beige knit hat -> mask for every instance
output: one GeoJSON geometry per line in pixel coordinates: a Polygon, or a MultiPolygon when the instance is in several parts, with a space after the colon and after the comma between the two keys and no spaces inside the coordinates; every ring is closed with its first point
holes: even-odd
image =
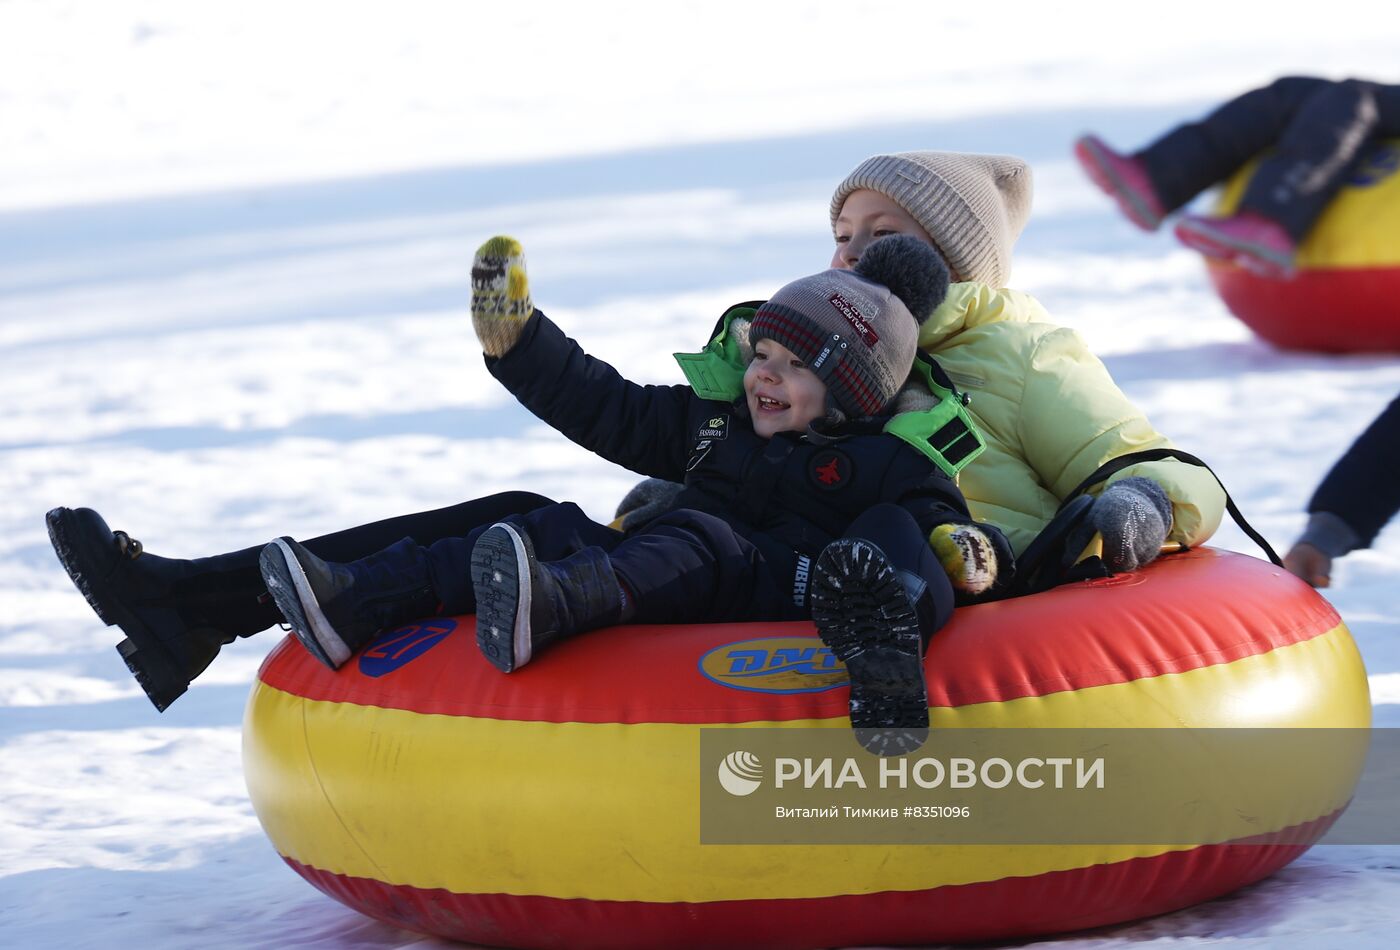
{"type": "Polygon", "coordinates": [[[890,198],[911,214],[933,238],[958,280],[976,280],[997,288],[1004,287],[1010,275],[1012,247],[1029,215],[1032,193],[1032,174],[1026,162],[1013,156],[924,151],[872,156],[860,164],[837,188],[832,199],[830,214],[833,230],[846,198],[857,189],[872,189],[890,198]]]}

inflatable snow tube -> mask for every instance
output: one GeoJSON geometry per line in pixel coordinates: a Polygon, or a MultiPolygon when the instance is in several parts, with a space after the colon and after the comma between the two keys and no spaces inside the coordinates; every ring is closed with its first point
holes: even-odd
{"type": "MultiPolygon", "coordinates": [[[[1272,809],[1246,816],[1250,833],[1201,845],[702,845],[698,828],[702,780],[698,731],[827,727],[849,736],[844,676],[806,623],[612,628],[564,643],[507,677],[479,657],[470,617],[425,621],[382,637],[336,674],[324,669],[289,637],[267,657],[250,697],[244,728],[245,770],[256,814],[277,850],[295,871],[336,900],[391,925],[458,940],[505,947],[823,947],[989,940],[1066,931],[1163,913],[1226,893],[1284,867],[1319,837],[1347,804],[1359,773],[1296,762],[1272,809]]],[[[1035,596],[960,610],[934,640],[927,661],[933,727],[1146,727],[1142,733],[1185,735],[1178,727],[1369,727],[1370,707],[1365,671],[1347,629],[1327,601],[1279,568],[1243,555],[1201,549],[1163,558],[1142,573],[1066,586],[1035,596]]]]}
{"type": "MultiPolygon", "coordinates": [[[[1400,140],[1389,140],[1374,146],[1299,247],[1296,276],[1286,281],[1261,277],[1235,265],[1210,260],[1206,263],[1214,285],[1229,310],[1261,338],[1282,348],[1329,352],[1400,352],[1400,140]]],[[[1227,184],[1217,211],[1226,215],[1234,210],[1255,167],[1251,162],[1227,184]]]]}

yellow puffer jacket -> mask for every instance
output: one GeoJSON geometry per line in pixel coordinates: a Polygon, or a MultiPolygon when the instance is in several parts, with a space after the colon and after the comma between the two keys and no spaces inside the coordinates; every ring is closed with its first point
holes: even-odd
{"type": "MultiPolygon", "coordinates": [[[[1029,295],[1011,290],[998,290],[976,282],[953,283],[946,299],[922,326],[919,345],[936,358],[958,387],[971,394],[969,409],[986,438],[987,450],[961,472],[959,484],[975,517],[1004,529],[1018,555],[1054,515],[1062,498],[1107,460],[1135,451],[1172,446],[1112,381],[1106,368],[1073,330],[1052,325],[1042,305],[1029,295]]],[[[1172,460],[1137,464],[1114,475],[1107,483],[1138,474],[1160,483],[1173,502],[1174,520],[1169,539],[1194,546],[1211,537],[1224,514],[1225,494],[1207,470],[1172,460]]]]}

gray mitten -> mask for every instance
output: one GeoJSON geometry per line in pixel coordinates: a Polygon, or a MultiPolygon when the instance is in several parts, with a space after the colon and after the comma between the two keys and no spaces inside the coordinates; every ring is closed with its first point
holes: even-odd
{"type": "Polygon", "coordinates": [[[655,478],[647,478],[632,487],[616,508],[615,519],[621,519],[621,528],[627,532],[671,509],[677,496],[683,489],[684,485],[655,478]]]}
{"type": "Polygon", "coordinates": [[[1109,569],[1116,572],[1131,571],[1147,565],[1158,556],[1172,524],[1172,505],[1164,490],[1154,481],[1145,477],[1133,476],[1116,482],[1104,490],[1089,511],[1089,526],[1103,537],[1103,561],[1109,569]]]}

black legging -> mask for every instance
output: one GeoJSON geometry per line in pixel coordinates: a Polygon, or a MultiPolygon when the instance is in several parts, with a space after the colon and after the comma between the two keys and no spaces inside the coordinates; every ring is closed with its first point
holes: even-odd
{"type": "MultiPolygon", "coordinates": [[[[320,558],[342,563],[369,556],[409,536],[449,568],[456,557],[455,584],[447,584],[452,613],[470,610],[469,554],[476,534],[493,523],[507,519],[529,525],[541,519],[549,536],[541,538],[537,553],[545,560],[559,559],[584,546],[599,545],[611,550],[622,544],[632,552],[619,567],[634,569],[627,579],[653,596],[644,597],[636,622],[711,621],[749,619],[794,619],[810,615],[805,600],[797,607],[792,601],[796,556],[791,550],[758,568],[750,561],[765,562],[755,548],[714,517],[684,511],[658,520],[694,531],[698,525],[708,527],[706,551],[721,550],[691,576],[676,581],[682,563],[650,563],[644,537],[624,541],[622,534],[591,522],[574,505],[561,505],[534,493],[509,492],[469,501],[450,507],[391,518],[300,542],[320,558]],[[732,588],[718,601],[709,588],[732,588]],[[536,517],[520,517],[538,511],[536,517]]],[[[881,548],[902,576],[916,606],[925,638],[946,623],[953,610],[953,589],[912,515],[895,505],[883,504],[870,509],[854,521],[844,536],[865,538],[881,548]]],[[[188,583],[189,596],[217,598],[222,630],[247,637],[283,620],[270,598],[259,598],[264,588],[258,562],[261,545],[192,562],[201,570],[188,583]]]]}
{"type": "MultiPolygon", "coordinates": [[[[426,547],[446,538],[470,536],[474,529],[485,527],[512,515],[518,515],[554,503],[550,498],[527,492],[506,492],[435,510],[398,516],[301,541],[315,555],[331,562],[345,562],[367,557],[407,537],[426,547]]],[[[230,634],[249,636],[280,623],[283,619],[270,598],[261,597],[265,589],[257,559],[264,545],[193,561],[198,570],[194,577],[180,583],[180,596],[216,603],[221,628],[230,634]]]]}
{"type": "Polygon", "coordinates": [[[1232,176],[1244,164],[1268,148],[1274,151],[1260,163],[1240,202],[1240,208],[1255,211],[1281,224],[1295,241],[1301,241],[1328,203],[1365,157],[1365,146],[1377,138],[1400,135],[1400,87],[1353,79],[1338,81],[1307,77],[1286,77],[1227,102],[1200,121],[1181,125],[1138,153],[1167,212],[1183,206],[1203,190],[1232,176]]]}

